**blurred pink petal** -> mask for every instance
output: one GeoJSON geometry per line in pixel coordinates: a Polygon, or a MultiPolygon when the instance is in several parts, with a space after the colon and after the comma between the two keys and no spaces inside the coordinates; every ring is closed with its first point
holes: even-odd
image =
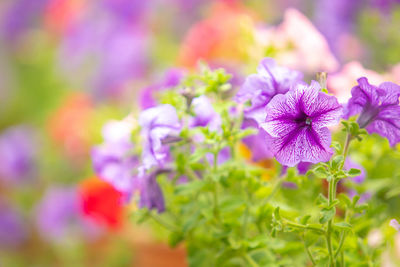
{"type": "Polygon", "coordinates": [[[356,61],[352,61],[343,66],[341,70],[333,75],[328,75],[328,79],[327,84],[329,90],[334,93],[339,100],[340,103],[346,103],[350,99],[351,95],[351,90],[353,86],[357,85],[357,79],[364,76],[367,77],[371,84],[381,84],[385,80],[383,76],[374,71],[364,68],[360,63],[356,61]]]}

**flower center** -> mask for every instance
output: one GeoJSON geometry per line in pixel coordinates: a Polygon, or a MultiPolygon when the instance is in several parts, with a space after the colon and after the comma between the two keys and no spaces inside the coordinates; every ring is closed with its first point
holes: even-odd
{"type": "Polygon", "coordinates": [[[307,117],[305,121],[305,124],[309,126],[310,126],[312,122],[311,118],[307,117]]]}

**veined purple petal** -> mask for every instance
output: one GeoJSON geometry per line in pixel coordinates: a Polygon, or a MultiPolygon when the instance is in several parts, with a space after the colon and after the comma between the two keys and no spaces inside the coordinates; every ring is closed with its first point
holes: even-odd
{"type": "Polygon", "coordinates": [[[331,135],[326,125],[332,125],[340,119],[342,108],[334,96],[329,96],[324,93],[319,91],[320,87],[316,82],[312,82],[310,86],[303,84],[298,84],[291,90],[284,95],[278,95],[273,98],[267,106],[266,111],[266,117],[265,122],[260,125],[270,135],[268,140],[271,144],[271,150],[280,163],[291,167],[301,162],[317,163],[323,161],[328,161],[333,153],[332,149],[329,147],[331,142],[331,135]]]}
{"type": "Polygon", "coordinates": [[[377,87],[368,83],[367,79],[365,77],[358,79],[359,84],[352,89],[352,97],[347,104],[345,118],[356,114],[360,114],[357,121],[361,128],[366,128],[369,133],[377,133],[388,139],[391,146],[393,146],[399,142],[400,142],[400,108],[399,104],[400,86],[393,83],[387,82],[383,83],[377,87]]]}
{"type": "Polygon", "coordinates": [[[254,119],[260,123],[265,119],[265,112],[264,108],[273,97],[279,94],[284,94],[295,84],[301,81],[303,76],[300,72],[294,71],[276,64],[274,60],[270,58],[266,58],[262,60],[257,69],[257,74],[249,75],[236,96],[236,101],[240,102],[251,101],[251,106],[245,109],[245,117],[254,119]]]}

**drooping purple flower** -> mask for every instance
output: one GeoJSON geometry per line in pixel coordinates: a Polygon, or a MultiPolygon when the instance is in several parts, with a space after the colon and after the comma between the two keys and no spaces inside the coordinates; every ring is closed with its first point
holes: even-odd
{"type": "Polygon", "coordinates": [[[16,126],[8,129],[0,135],[0,156],[1,160],[0,169],[0,179],[8,183],[18,183],[29,180],[34,176],[35,170],[35,151],[36,151],[32,129],[25,126],[16,126]]]}
{"type": "Polygon", "coordinates": [[[338,123],[342,114],[342,107],[334,96],[330,96],[320,91],[320,86],[317,82],[312,81],[310,86],[303,84],[298,84],[291,90],[284,95],[280,94],[275,96],[266,107],[265,111],[266,117],[261,125],[271,137],[267,141],[271,142],[271,150],[280,163],[291,167],[302,161],[316,163],[329,160],[334,151],[330,148],[331,138],[331,133],[327,127],[338,123]]]}
{"type": "Polygon", "coordinates": [[[18,246],[22,244],[26,239],[28,234],[23,219],[19,213],[10,206],[2,201],[0,204],[0,248],[13,248],[18,246]]]}
{"type": "Polygon", "coordinates": [[[358,85],[352,88],[352,96],[347,105],[345,113],[345,118],[358,114],[359,114],[357,121],[361,129],[364,128],[370,133],[377,133],[388,139],[391,146],[393,146],[399,142],[400,142],[400,108],[399,104],[400,86],[390,82],[384,82],[378,86],[370,85],[366,77],[358,78],[358,85]]]}
{"type": "Polygon", "coordinates": [[[95,171],[99,178],[111,183],[118,191],[125,193],[129,197],[134,187],[134,177],[135,179],[134,171],[137,167],[139,162],[137,157],[133,155],[133,145],[130,139],[132,133],[133,123],[129,117],[121,121],[109,121],[103,128],[103,133],[104,143],[93,148],[91,156],[92,155],[93,166],[95,171]]]}
{"type": "Polygon", "coordinates": [[[395,229],[396,231],[400,231],[400,226],[399,222],[395,219],[392,219],[389,224],[389,225],[395,229]]]}
{"type": "Polygon", "coordinates": [[[202,95],[193,99],[191,104],[193,108],[194,116],[191,121],[190,124],[191,127],[199,127],[197,126],[203,127],[208,126],[210,130],[215,131],[221,128],[221,119],[218,113],[216,113],[210,101],[206,96],[202,95]]]}
{"type": "Polygon", "coordinates": [[[257,69],[257,74],[253,74],[247,77],[246,80],[236,96],[236,100],[239,102],[251,101],[251,106],[245,109],[245,117],[254,119],[260,123],[264,118],[264,109],[265,107],[273,97],[279,94],[285,94],[294,85],[302,80],[303,76],[300,72],[291,70],[287,68],[277,65],[273,59],[269,58],[266,58],[262,60],[257,69]]]}
{"type": "Polygon", "coordinates": [[[142,163],[144,169],[149,169],[154,166],[162,165],[167,157],[168,153],[168,148],[165,142],[168,137],[176,137],[180,130],[181,126],[175,108],[168,104],[166,104],[143,110],[139,117],[139,124],[141,127],[141,135],[143,139],[142,163]]]}
{"type": "Polygon", "coordinates": [[[156,106],[158,104],[155,98],[155,94],[160,91],[165,90],[169,88],[177,86],[181,81],[183,77],[185,72],[183,69],[173,68],[167,71],[164,77],[160,82],[153,85],[147,87],[142,90],[140,94],[140,105],[142,109],[145,109],[156,106]]]}
{"type": "Polygon", "coordinates": [[[150,174],[139,178],[140,190],[140,195],[139,208],[146,208],[150,210],[155,209],[160,213],[165,212],[165,206],[164,197],[161,189],[156,179],[160,171],[154,171],[150,174]]]}

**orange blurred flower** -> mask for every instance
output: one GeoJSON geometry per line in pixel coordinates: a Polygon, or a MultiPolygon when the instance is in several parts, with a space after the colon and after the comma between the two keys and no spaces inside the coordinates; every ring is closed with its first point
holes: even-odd
{"type": "Polygon", "coordinates": [[[253,19],[251,13],[236,1],[217,1],[212,8],[209,17],[193,25],[187,34],[182,45],[179,57],[179,63],[185,67],[194,68],[199,60],[223,62],[228,61],[240,62],[242,58],[246,58],[248,51],[246,48],[246,29],[251,33],[253,19]]]}
{"type": "Polygon", "coordinates": [[[79,186],[79,192],[82,208],[84,215],[90,218],[99,224],[104,225],[111,229],[117,229],[122,225],[123,211],[123,194],[115,189],[112,185],[96,177],[92,177],[81,182],[79,186]]]}
{"type": "Polygon", "coordinates": [[[61,147],[67,156],[68,156],[76,162],[78,162],[89,155],[90,142],[89,127],[94,114],[92,101],[89,96],[83,93],[73,93],[67,97],[63,103],[50,118],[48,122],[48,129],[50,136],[55,143],[61,147]]]}

